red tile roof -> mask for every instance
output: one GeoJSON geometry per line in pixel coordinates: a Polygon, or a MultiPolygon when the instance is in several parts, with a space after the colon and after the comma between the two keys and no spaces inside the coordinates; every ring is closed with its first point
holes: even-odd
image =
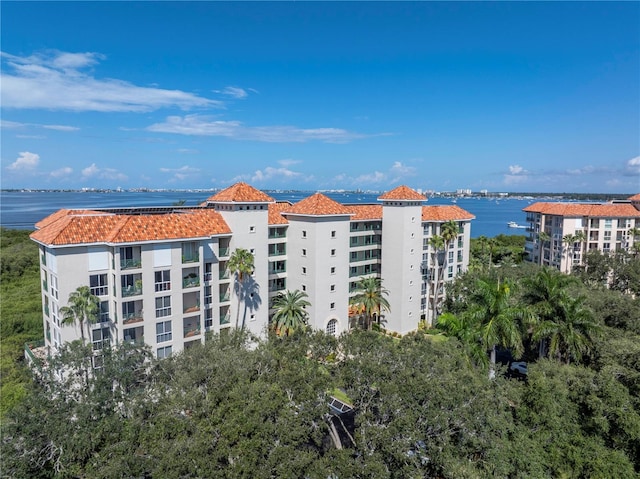
{"type": "Polygon", "coordinates": [[[349,208],[354,212],[354,216],[352,217],[352,221],[365,220],[382,220],[382,205],[350,205],[349,208]]]}
{"type": "Polygon", "coordinates": [[[444,222],[452,220],[456,221],[471,220],[475,218],[474,215],[456,205],[436,205],[432,206],[422,206],[422,221],[439,222],[444,222]]]}
{"type": "Polygon", "coordinates": [[[288,209],[284,214],[290,214],[314,216],[345,215],[352,215],[353,213],[352,209],[345,206],[320,193],[316,193],[298,202],[288,209]]]}
{"type": "Polygon", "coordinates": [[[272,203],[268,205],[268,224],[271,225],[288,224],[288,220],[286,218],[282,213],[286,211],[293,206],[290,202],[286,201],[287,202],[280,202],[272,203]]]}
{"type": "Polygon", "coordinates": [[[640,202],[640,193],[638,193],[628,198],[628,200],[632,201],[633,202],[640,202]]]}
{"type": "Polygon", "coordinates": [[[215,194],[207,199],[208,202],[226,202],[251,203],[266,202],[271,203],[276,201],[274,199],[265,193],[243,182],[239,182],[215,194]]]}
{"type": "Polygon", "coordinates": [[[199,209],[176,213],[145,215],[126,215],[90,212],[79,210],[60,210],[36,225],[40,228],[29,236],[34,240],[52,246],[100,243],[121,243],[155,241],[178,239],[201,238],[221,234],[230,234],[231,230],[219,213],[211,209],[199,209]]]}
{"type": "Polygon", "coordinates": [[[524,212],[529,212],[568,217],[640,217],[640,210],[636,209],[631,203],[584,204],[576,203],[560,203],[538,202],[528,206],[523,209],[524,212]]]}
{"type": "Polygon", "coordinates": [[[394,189],[381,195],[377,200],[405,200],[416,201],[414,200],[424,201],[427,199],[425,196],[406,186],[402,185],[397,187],[394,189]]]}

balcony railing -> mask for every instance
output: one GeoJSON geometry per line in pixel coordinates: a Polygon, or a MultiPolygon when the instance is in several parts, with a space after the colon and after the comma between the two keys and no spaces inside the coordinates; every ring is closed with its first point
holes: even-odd
{"type": "Polygon", "coordinates": [[[269,257],[276,256],[286,255],[286,248],[281,248],[283,249],[278,249],[273,251],[269,251],[268,255],[269,257]]]}
{"type": "Polygon", "coordinates": [[[228,292],[224,293],[221,293],[219,297],[220,302],[226,302],[230,300],[230,293],[228,292]]]}
{"type": "Polygon", "coordinates": [[[285,238],[286,236],[286,232],[276,232],[278,231],[272,232],[270,230],[268,237],[270,239],[274,239],[285,238]]]}
{"type": "Polygon", "coordinates": [[[41,361],[45,359],[45,340],[40,340],[38,341],[26,342],[24,346],[25,355],[31,362],[39,367],[42,363],[41,361]]]}
{"type": "Polygon", "coordinates": [[[183,338],[186,338],[200,335],[201,334],[201,330],[199,325],[197,326],[187,326],[183,327],[183,338]]]}
{"type": "Polygon", "coordinates": [[[219,247],[219,255],[220,257],[224,257],[229,256],[229,252],[230,248],[228,247],[219,247]]]}
{"type": "Polygon", "coordinates": [[[127,287],[122,287],[122,297],[128,297],[142,294],[142,286],[125,286],[127,287]]]}
{"type": "Polygon", "coordinates": [[[183,278],[183,288],[187,288],[198,287],[200,286],[200,279],[197,277],[186,277],[188,278],[183,278]]]}
{"type": "Polygon", "coordinates": [[[121,259],[120,261],[120,265],[121,269],[126,269],[141,268],[141,260],[139,259],[121,259]]]}
{"type": "Polygon", "coordinates": [[[229,279],[230,277],[230,273],[228,270],[224,270],[219,272],[219,279],[229,279]]]}
{"type": "Polygon", "coordinates": [[[199,262],[199,255],[197,254],[195,255],[183,255],[182,258],[182,263],[192,263],[199,262]]]}
{"type": "Polygon", "coordinates": [[[222,325],[229,324],[231,320],[231,316],[228,312],[226,315],[220,317],[220,325],[222,325]]]}
{"type": "Polygon", "coordinates": [[[125,325],[137,323],[143,321],[143,312],[141,311],[131,313],[123,314],[123,324],[125,325]]]}

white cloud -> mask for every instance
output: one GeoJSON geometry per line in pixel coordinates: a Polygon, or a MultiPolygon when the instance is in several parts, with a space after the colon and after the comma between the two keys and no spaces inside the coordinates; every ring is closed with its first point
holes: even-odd
{"type": "Polygon", "coordinates": [[[503,182],[506,186],[507,185],[521,184],[529,180],[529,172],[519,165],[511,165],[508,167],[509,173],[504,175],[503,182]]]}
{"type": "Polygon", "coordinates": [[[62,178],[70,176],[73,172],[73,169],[69,167],[64,167],[57,170],[50,172],[50,176],[53,178],[62,178]]]}
{"type": "Polygon", "coordinates": [[[28,170],[32,170],[36,168],[39,164],[40,156],[37,154],[29,152],[20,152],[18,157],[15,162],[8,166],[8,169],[16,171],[28,170]]]}
{"type": "Polygon", "coordinates": [[[521,166],[517,165],[512,165],[510,166],[509,167],[509,171],[511,175],[518,175],[524,173],[525,171],[521,166]]]}
{"type": "Polygon", "coordinates": [[[390,181],[393,183],[397,182],[404,178],[409,177],[415,176],[416,171],[416,167],[407,166],[402,163],[398,161],[395,161],[390,170],[390,174],[394,178],[390,181]]]}
{"type": "Polygon", "coordinates": [[[124,181],[128,179],[127,175],[124,174],[112,168],[100,168],[94,163],[88,167],[84,168],[81,173],[84,179],[93,178],[107,180],[115,180],[124,181]]]}
{"type": "Polygon", "coordinates": [[[256,171],[251,178],[251,181],[258,182],[275,179],[287,179],[300,178],[304,175],[302,173],[293,171],[285,167],[276,168],[272,167],[266,167],[265,169],[256,171]]]}
{"type": "Polygon", "coordinates": [[[373,173],[365,174],[359,176],[354,179],[354,183],[359,184],[371,184],[380,183],[386,180],[386,175],[378,171],[374,171],[373,173]]]}
{"type": "Polygon", "coordinates": [[[325,128],[305,129],[292,126],[261,126],[253,127],[244,125],[238,121],[231,121],[217,120],[207,116],[197,115],[187,115],[183,116],[170,116],[162,123],[157,123],[148,127],[147,131],[202,136],[220,136],[235,139],[278,143],[291,142],[323,141],[329,143],[345,143],[356,139],[365,138],[364,135],[337,128],[325,128]]]}
{"type": "Polygon", "coordinates": [[[293,166],[293,165],[301,163],[301,161],[300,160],[286,159],[281,159],[283,160],[279,160],[278,163],[279,164],[284,167],[286,167],[293,166]]]}
{"type": "Polygon", "coordinates": [[[4,108],[114,112],[118,111],[141,112],[170,107],[185,109],[197,107],[223,107],[223,103],[178,90],[172,90],[137,86],[123,80],[106,78],[101,79],[81,70],[94,65],[105,57],[97,53],[74,53],[50,51],[25,57],[21,57],[5,53],[0,53],[3,64],[0,80],[2,84],[1,100],[4,108]]]}
{"type": "Polygon", "coordinates": [[[625,173],[623,173],[627,176],[640,176],[640,156],[638,156],[629,160],[628,160],[625,166],[625,173]]]}
{"type": "Polygon", "coordinates": [[[52,130],[69,132],[76,131],[80,130],[80,128],[71,126],[61,125],[42,125],[43,128],[52,130]]]}
{"type": "Polygon", "coordinates": [[[5,129],[17,129],[22,128],[26,126],[26,124],[2,119],[1,121],[0,119],[0,128],[5,129]]]}
{"type": "Polygon", "coordinates": [[[232,86],[229,86],[219,92],[221,93],[236,99],[243,99],[247,97],[248,95],[247,91],[241,88],[232,86]]]}
{"type": "Polygon", "coordinates": [[[161,167],[160,170],[163,173],[168,173],[173,175],[169,181],[172,182],[178,181],[182,181],[189,178],[194,178],[200,175],[201,171],[200,169],[192,167],[186,165],[179,168],[169,168],[161,167]]]}

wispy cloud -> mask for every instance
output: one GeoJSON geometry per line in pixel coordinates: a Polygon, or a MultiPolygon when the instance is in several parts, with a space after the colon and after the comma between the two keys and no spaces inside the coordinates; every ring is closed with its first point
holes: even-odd
{"type": "Polygon", "coordinates": [[[71,126],[61,125],[42,125],[42,128],[52,130],[67,132],[71,132],[80,130],[80,128],[71,126]]]}
{"type": "Polygon", "coordinates": [[[219,136],[239,140],[248,140],[277,143],[319,141],[330,143],[343,143],[367,137],[365,135],[338,128],[323,128],[307,129],[290,126],[246,126],[238,121],[229,121],[217,120],[211,117],[199,115],[188,115],[184,116],[168,116],[164,122],[154,124],[148,127],[148,131],[200,136],[219,136]]]}
{"type": "Polygon", "coordinates": [[[504,175],[504,185],[510,185],[519,184],[525,182],[529,179],[530,173],[521,166],[519,165],[510,165],[508,168],[508,173],[504,175]]]}
{"type": "Polygon", "coordinates": [[[33,170],[37,168],[41,157],[37,154],[26,151],[19,153],[19,157],[11,164],[7,167],[9,170],[18,171],[33,170]]]}
{"type": "Polygon", "coordinates": [[[84,168],[81,173],[84,179],[88,179],[92,178],[95,179],[112,180],[125,181],[129,178],[124,174],[115,169],[111,168],[100,168],[94,163],[88,167],[84,168]]]}
{"type": "Polygon", "coordinates": [[[74,170],[70,167],[64,167],[53,171],[49,173],[50,177],[57,179],[66,178],[71,176],[74,170]]]}
{"type": "Polygon", "coordinates": [[[137,86],[129,82],[116,79],[95,77],[92,71],[86,71],[106,58],[102,55],[94,52],[76,53],[48,51],[26,57],[22,57],[2,52],[0,56],[3,66],[0,78],[2,85],[1,99],[4,108],[113,112],[144,112],[170,107],[177,107],[185,110],[198,107],[223,107],[223,102],[207,99],[184,91],[137,86]]]}
{"type": "Polygon", "coordinates": [[[631,159],[627,161],[624,170],[623,174],[626,176],[640,176],[640,156],[631,159]]]}
{"type": "Polygon", "coordinates": [[[231,97],[235,99],[243,99],[249,96],[245,89],[233,86],[228,86],[218,93],[231,97]]]}
{"type": "Polygon", "coordinates": [[[187,179],[199,177],[202,171],[198,168],[193,167],[186,165],[179,168],[168,168],[164,167],[160,168],[160,172],[165,173],[171,174],[173,176],[168,181],[170,182],[183,181],[187,179]]]}
{"type": "Polygon", "coordinates": [[[368,187],[374,185],[378,186],[383,184],[388,185],[396,184],[408,179],[416,176],[417,170],[415,167],[407,165],[399,161],[394,161],[387,171],[377,171],[369,172],[353,177],[343,173],[338,174],[331,179],[331,183],[336,186],[339,185],[348,185],[360,187],[368,187]]]}

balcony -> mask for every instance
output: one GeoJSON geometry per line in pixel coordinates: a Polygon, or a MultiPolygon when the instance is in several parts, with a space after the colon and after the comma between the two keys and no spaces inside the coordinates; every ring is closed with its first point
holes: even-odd
{"type": "Polygon", "coordinates": [[[199,317],[189,318],[184,320],[183,325],[183,338],[189,338],[197,336],[200,336],[202,332],[200,324],[199,317]]]}
{"type": "Polygon", "coordinates": [[[142,286],[141,284],[139,285],[130,285],[123,287],[122,286],[121,294],[122,292],[122,297],[129,297],[133,296],[142,295],[142,286]]]}
{"type": "Polygon", "coordinates": [[[141,309],[140,311],[130,312],[132,313],[123,314],[123,325],[126,325],[138,323],[143,321],[143,312],[141,309]]]}
{"type": "Polygon", "coordinates": [[[25,343],[24,347],[25,357],[28,363],[35,366],[40,367],[47,357],[46,349],[44,339],[39,341],[34,341],[25,343]]]}
{"type": "Polygon", "coordinates": [[[192,273],[187,276],[184,277],[182,283],[183,288],[188,288],[199,287],[200,285],[200,278],[193,273],[192,273]]]}
{"type": "Polygon", "coordinates": [[[268,255],[269,257],[276,256],[286,255],[286,243],[280,243],[278,244],[273,244],[269,245],[268,251],[268,255]]]}
{"type": "Polygon", "coordinates": [[[130,342],[136,344],[144,344],[144,327],[142,326],[126,329],[123,332],[124,337],[124,341],[130,342]]]}
{"type": "Polygon", "coordinates": [[[225,257],[229,256],[230,252],[230,248],[228,247],[224,247],[220,246],[219,249],[219,257],[225,257]]]}
{"type": "Polygon", "coordinates": [[[219,300],[221,303],[224,302],[228,302],[230,299],[230,293],[227,289],[227,291],[223,292],[220,293],[219,300]]]}
{"type": "Polygon", "coordinates": [[[220,325],[223,325],[230,324],[231,320],[231,316],[229,312],[227,312],[223,317],[221,314],[220,319],[220,325]]]}
{"type": "Polygon", "coordinates": [[[141,259],[121,259],[120,262],[120,268],[123,270],[128,269],[141,268],[141,259]]]}
{"type": "Polygon", "coordinates": [[[269,239],[273,239],[286,238],[286,228],[270,228],[268,237],[269,239]]]}
{"type": "Polygon", "coordinates": [[[228,270],[224,270],[219,272],[219,279],[222,280],[226,280],[230,278],[230,273],[228,270]]]}
{"type": "Polygon", "coordinates": [[[183,264],[194,263],[199,262],[199,254],[194,254],[190,255],[183,255],[182,258],[182,262],[183,264]]]}

